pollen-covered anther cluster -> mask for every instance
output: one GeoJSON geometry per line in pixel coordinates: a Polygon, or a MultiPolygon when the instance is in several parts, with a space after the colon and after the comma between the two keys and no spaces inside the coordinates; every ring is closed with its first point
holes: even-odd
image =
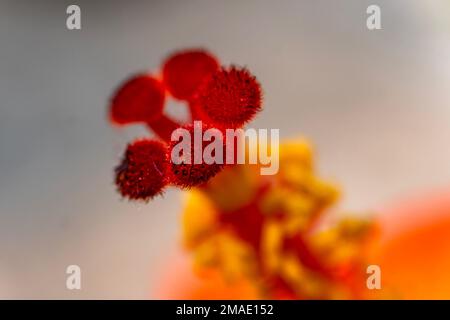
{"type": "Polygon", "coordinates": [[[365,286],[367,262],[363,254],[376,231],[376,226],[370,221],[363,218],[345,218],[333,221],[327,215],[340,196],[337,187],[319,178],[314,171],[312,151],[307,141],[284,142],[280,146],[280,170],[276,175],[260,176],[254,166],[247,165],[227,167],[213,180],[202,186],[190,191],[183,218],[184,242],[187,248],[193,252],[196,268],[200,271],[218,271],[227,280],[236,283],[244,279],[259,292],[259,298],[284,299],[357,299],[369,297],[365,286]]]}
{"type": "MultiPolygon", "coordinates": [[[[109,115],[111,122],[118,125],[143,124],[160,139],[155,140],[145,139],[146,148],[142,141],[130,144],[125,153],[122,164],[116,168],[116,183],[122,195],[131,199],[147,200],[162,192],[163,188],[168,184],[183,188],[187,188],[200,185],[208,181],[223,169],[223,165],[215,163],[198,163],[190,162],[174,163],[171,159],[171,151],[175,145],[171,140],[172,133],[178,128],[191,128],[194,120],[201,120],[206,128],[238,128],[251,120],[261,109],[261,89],[255,78],[245,69],[220,67],[217,57],[202,49],[192,49],[173,53],[164,61],[160,77],[146,73],[141,73],[130,78],[116,91],[111,100],[109,108],[109,115]],[[167,96],[183,101],[190,110],[191,122],[179,123],[166,114],[164,110],[167,96]],[[165,149],[163,171],[167,169],[168,174],[160,175],[158,170],[151,170],[155,155],[148,149],[150,145],[159,153],[162,145],[165,149]]],[[[201,148],[206,148],[202,143],[201,148]]],[[[204,151],[198,150],[200,154],[204,151]]]]}

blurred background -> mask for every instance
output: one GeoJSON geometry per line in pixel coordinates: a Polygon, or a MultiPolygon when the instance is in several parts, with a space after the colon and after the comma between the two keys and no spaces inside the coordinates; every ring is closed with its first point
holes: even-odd
{"type": "MultiPolygon", "coordinates": [[[[165,56],[176,49],[204,47],[217,55],[223,63],[247,66],[257,77],[264,89],[264,110],[251,125],[257,128],[279,128],[282,138],[304,135],[315,143],[319,175],[339,182],[345,192],[340,207],[346,210],[367,211],[415,194],[450,186],[450,3],[446,0],[423,0],[269,1],[260,0],[230,1],[221,0],[157,1],[0,1],[0,298],[152,298],[161,273],[180,243],[180,212],[183,201],[183,192],[173,189],[148,204],[135,204],[121,199],[113,184],[113,170],[129,140],[149,134],[139,126],[123,129],[112,128],[107,121],[106,110],[112,91],[128,76],[143,69],[157,72],[165,56]],[[66,266],[78,264],[82,270],[82,290],[66,290],[66,266]],[[366,9],[371,3],[381,6],[382,30],[370,31],[366,28],[366,9]],[[81,7],[82,30],[69,31],[66,27],[66,7],[74,3],[81,7]]],[[[187,115],[180,103],[171,102],[170,113],[181,119],[187,115]]]]}

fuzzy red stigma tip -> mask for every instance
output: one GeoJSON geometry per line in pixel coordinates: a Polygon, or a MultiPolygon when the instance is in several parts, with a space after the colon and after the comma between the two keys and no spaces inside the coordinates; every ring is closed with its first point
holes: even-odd
{"type": "Polygon", "coordinates": [[[141,74],[133,77],[126,81],[116,92],[112,99],[110,109],[110,117],[113,122],[119,124],[126,124],[142,122],[152,122],[158,119],[161,115],[164,107],[165,97],[164,87],[160,81],[149,75],[145,74],[141,74]]]}
{"type": "Polygon", "coordinates": [[[219,67],[218,60],[211,54],[203,50],[198,49],[196,50],[188,50],[174,53],[164,62],[163,71],[163,80],[169,92],[176,98],[182,100],[189,100],[193,94],[204,80],[212,75],[219,67]]]}
{"type": "MultiPolygon", "coordinates": [[[[197,164],[194,163],[194,154],[198,153],[202,155],[205,148],[209,142],[205,142],[202,140],[200,146],[193,143],[190,144],[190,148],[187,152],[182,154],[181,157],[186,160],[179,164],[170,161],[169,178],[171,184],[186,189],[201,185],[207,182],[223,169],[224,165],[216,163],[208,164],[204,162],[197,164]]],[[[194,125],[190,124],[181,128],[188,130],[192,138],[194,135],[194,125]]],[[[180,141],[172,141],[169,147],[168,152],[169,158],[172,154],[173,149],[180,141]]],[[[213,127],[203,124],[201,129],[203,134],[205,131],[213,127]]],[[[222,139],[220,142],[224,148],[223,153],[226,147],[224,142],[222,139]]]]}
{"type": "Polygon", "coordinates": [[[195,95],[194,102],[200,113],[202,113],[205,120],[210,122],[214,125],[230,128],[237,128],[242,126],[253,118],[261,109],[261,101],[262,99],[261,88],[255,77],[250,74],[246,69],[239,69],[235,67],[223,68],[217,71],[208,81],[204,82],[195,95]]]}
{"type": "Polygon", "coordinates": [[[138,140],[128,145],[123,159],[119,166],[115,169],[116,175],[115,182],[120,192],[123,196],[133,200],[142,200],[146,201],[161,193],[163,189],[167,184],[166,178],[168,169],[167,154],[167,146],[160,141],[144,139],[146,140],[138,140]]]}

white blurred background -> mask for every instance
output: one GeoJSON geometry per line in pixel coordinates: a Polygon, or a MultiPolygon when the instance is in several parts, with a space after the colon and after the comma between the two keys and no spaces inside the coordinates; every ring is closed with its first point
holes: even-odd
{"type": "MultiPolygon", "coordinates": [[[[319,175],[339,181],[345,192],[341,209],[365,211],[410,195],[450,185],[450,2],[446,0],[353,0],[265,1],[261,0],[113,1],[0,1],[0,298],[152,298],[161,273],[179,244],[182,192],[173,189],[148,204],[134,204],[120,199],[113,184],[113,171],[128,141],[148,133],[139,126],[122,130],[110,128],[106,118],[106,106],[114,88],[130,74],[144,69],[157,72],[163,58],[173,50],[202,46],[214,52],[224,64],[245,65],[257,76],[264,89],[265,109],[251,126],[263,128],[280,128],[282,138],[305,135],[316,145],[319,175]],[[70,263],[82,267],[82,291],[67,291],[65,269],[70,263]],[[66,30],[66,8],[70,3],[81,6],[82,31],[66,30]],[[371,3],[381,6],[382,30],[370,31],[366,28],[366,9],[371,3]]],[[[174,103],[169,110],[179,118],[184,114],[181,105],[174,103]]]]}

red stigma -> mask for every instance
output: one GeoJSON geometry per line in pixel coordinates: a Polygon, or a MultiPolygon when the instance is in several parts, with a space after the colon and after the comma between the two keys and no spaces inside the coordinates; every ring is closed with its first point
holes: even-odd
{"type": "MultiPolygon", "coordinates": [[[[207,182],[223,169],[223,164],[195,163],[186,161],[179,164],[169,163],[169,158],[176,143],[170,141],[174,130],[180,128],[180,124],[165,113],[164,108],[167,92],[173,97],[184,101],[191,114],[191,122],[198,120],[203,121],[202,135],[206,129],[217,128],[223,132],[227,128],[237,128],[250,121],[261,108],[261,89],[255,78],[245,69],[231,68],[220,68],[218,59],[207,51],[198,48],[175,52],[165,60],[161,71],[162,81],[147,73],[138,74],[124,82],[116,91],[110,102],[109,111],[111,122],[121,125],[140,123],[146,125],[150,132],[155,134],[165,142],[146,140],[137,141],[129,145],[120,165],[116,169],[116,183],[121,194],[130,199],[148,200],[161,192],[168,183],[183,188],[198,186],[207,182]]],[[[195,143],[191,143],[191,151],[186,151],[193,158],[195,143]]],[[[198,150],[203,155],[203,150],[210,142],[205,143],[202,138],[202,150],[198,150]]],[[[223,153],[225,162],[228,149],[222,141],[224,149],[223,153]]],[[[191,124],[181,128],[187,128],[192,134],[194,126],[191,124]]],[[[237,148],[235,143],[234,150],[234,159],[236,160],[237,148]]]]}
{"type": "MultiPolygon", "coordinates": [[[[215,163],[211,164],[207,164],[203,162],[200,164],[194,164],[194,155],[196,152],[202,155],[205,148],[210,142],[201,141],[201,146],[196,146],[194,142],[194,125],[190,124],[181,128],[187,129],[190,133],[191,139],[191,147],[187,154],[182,154],[182,157],[187,160],[183,163],[177,164],[171,162],[169,171],[171,184],[185,189],[203,184],[213,177],[222,170],[224,165],[215,163]]],[[[173,147],[179,143],[179,141],[172,141],[169,146],[168,155],[171,158],[173,147]]],[[[201,129],[202,131],[202,137],[204,132],[213,127],[203,124],[201,129]]],[[[225,156],[225,148],[224,141],[220,141],[224,146],[223,153],[225,156]]]]}
{"type": "Polygon", "coordinates": [[[171,163],[171,183],[183,189],[189,189],[189,188],[201,185],[207,182],[217,174],[221,171],[223,166],[218,164],[187,164],[183,163],[178,165],[171,163]]]}
{"type": "Polygon", "coordinates": [[[165,97],[164,87],[160,81],[149,75],[144,74],[140,74],[126,81],[116,92],[112,99],[110,109],[110,116],[112,121],[118,124],[128,124],[140,122],[152,122],[158,119],[161,115],[164,107],[165,97]]]}
{"type": "Polygon", "coordinates": [[[235,66],[228,69],[224,68],[219,70],[207,81],[198,90],[195,97],[195,105],[199,110],[200,113],[204,114],[213,124],[228,128],[237,128],[242,126],[253,118],[261,109],[261,89],[259,84],[255,78],[245,69],[237,69],[235,66]]]}
{"type": "Polygon", "coordinates": [[[202,50],[189,50],[174,53],[164,62],[163,69],[163,80],[169,92],[176,98],[182,100],[189,100],[202,82],[213,74],[219,67],[217,59],[212,55],[206,51],[202,50]]]}
{"type": "Polygon", "coordinates": [[[166,153],[167,148],[164,143],[154,140],[138,140],[128,145],[123,159],[120,165],[115,169],[116,175],[115,181],[119,191],[123,196],[135,200],[137,199],[146,201],[161,193],[167,182],[166,178],[168,166],[166,153]]]}

